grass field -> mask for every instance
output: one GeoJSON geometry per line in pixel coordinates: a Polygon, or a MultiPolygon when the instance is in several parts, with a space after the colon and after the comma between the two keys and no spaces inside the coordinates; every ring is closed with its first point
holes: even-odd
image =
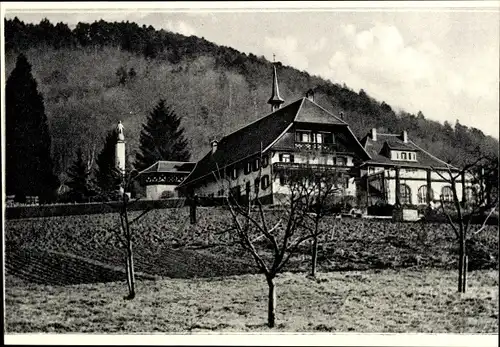
{"type": "MultiPolygon", "coordinates": [[[[132,301],[122,300],[126,290],[125,282],[115,282],[66,286],[53,286],[28,283],[11,276],[6,277],[5,328],[6,333],[23,332],[83,332],[128,333],[180,332],[207,331],[211,332],[250,331],[271,331],[266,326],[266,285],[262,275],[244,275],[231,277],[206,279],[184,279],[142,280],[137,283],[138,296],[132,301]]],[[[362,272],[334,272],[320,275],[317,281],[300,274],[287,273],[280,275],[277,281],[278,304],[277,309],[277,328],[272,331],[352,332],[491,333],[498,333],[498,275],[496,271],[477,271],[471,272],[468,293],[459,295],[456,291],[456,273],[451,271],[430,269],[425,271],[403,270],[373,270],[362,272]]]]}
{"type": "MultiPolygon", "coordinates": [[[[228,226],[227,210],[201,209],[197,226],[186,223],[188,210],[153,210],[133,229],[136,236],[134,244],[138,295],[133,301],[123,301],[126,291],[123,250],[117,245],[113,230],[117,225],[117,216],[113,214],[56,217],[6,221],[5,227],[6,250],[5,255],[6,282],[5,287],[5,332],[10,333],[50,332],[139,333],[170,332],[174,333],[205,332],[256,332],[269,331],[266,325],[267,291],[264,276],[257,274],[252,260],[235,247],[209,247],[228,226]]],[[[498,227],[490,226],[479,237],[470,259],[469,288],[465,295],[456,294],[456,248],[451,230],[446,224],[406,223],[349,219],[324,221],[328,231],[320,247],[318,260],[319,280],[308,279],[305,275],[310,265],[308,244],[303,246],[277,281],[277,328],[272,332],[322,332],[389,333],[408,332],[433,333],[498,333],[498,227]]],[[[269,254],[269,245],[262,243],[257,245],[264,254],[269,254]]]]}

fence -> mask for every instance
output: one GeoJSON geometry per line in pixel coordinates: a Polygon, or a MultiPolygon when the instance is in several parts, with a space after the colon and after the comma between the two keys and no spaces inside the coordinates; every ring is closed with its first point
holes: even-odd
{"type": "MultiPolygon", "coordinates": [[[[47,217],[71,215],[79,215],[117,212],[121,206],[121,202],[110,202],[104,203],[101,202],[97,203],[58,204],[44,205],[35,205],[6,207],[5,212],[6,219],[17,219],[47,217]]],[[[172,199],[152,200],[139,200],[129,204],[129,210],[133,211],[151,209],[155,209],[178,208],[191,205],[191,201],[184,198],[170,198],[172,199]]],[[[224,202],[223,198],[216,198],[198,197],[195,206],[221,206],[224,202]]]]}

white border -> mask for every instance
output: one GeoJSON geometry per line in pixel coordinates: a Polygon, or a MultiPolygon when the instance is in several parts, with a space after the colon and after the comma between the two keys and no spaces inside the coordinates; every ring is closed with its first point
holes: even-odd
{"type": "MultiPolygon", "coordinates": [[[[196,344],[207,345],[233,345],[237,344],[254,345],[277,345],[300,346],[312,345],[325,346],[423,346],[498,346],[498,334],[371,334],[275,333],[261,333],[252,334],[242,333],[171,335],[145,335],[133,334],[129,335],[65,334],[4,334],[5,344],[28,344],[51,345],[72,344],[76,345],[87,344],[98,344],[103,345],[116,344],[139,345],[149,344],[178,345],[196,344]]],[[[68,13],[85,12],[121,11],[150,12],[151,10],[169,12],[267,12],[344,11],[355,12],[384,11],[407,12],[413,11],[426,12],[500,12],[500,1],[384,1],[368,2],[346,1],[292,1],[218,2],[202,2],[46,2],[1,2],[0,7],[2,18],[1,31],[2,39],[4,34],[3,22],[6,12],[68,13]]],[[[2,82],[1,105],[5,105],[4,99],[5,74],[4,47],[2,43],[1,50],[2,82]]],[[[2,155],[2,167],[4,167],[4,109],[2,106],[2,141],[1,145],[2,155]]],[[[1,213],[4,221],[4,206],[1,213]]],[[[2,186],[4,183],[4,178],[2,173],[2,186]]],[[[3,202],[6,196],[2,196],[3,202]]]]}

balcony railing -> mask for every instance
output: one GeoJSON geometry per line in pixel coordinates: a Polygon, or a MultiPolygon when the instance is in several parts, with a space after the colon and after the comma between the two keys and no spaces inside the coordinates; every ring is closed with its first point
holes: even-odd
{"type": "Polygon", "coordinates": [[[278,162],[273,164],[273,168],[275,171],[284,170],[294,170],[309,169],[313,169],[319,171],[323,170],[327,171],[334,170],[339,171],[343,171],[347,172],[352,170],[352,167],[323,164],[300,163],[282,162],[278,162]]]}
{"type": "Polygon", "coordinates": [[[318,150],[322,152],[335,152],[337,148],[335,144],[331,143],[327,143],[305,142],[295,142],[295,148],[301,150],[313,151],[318,150]]]}

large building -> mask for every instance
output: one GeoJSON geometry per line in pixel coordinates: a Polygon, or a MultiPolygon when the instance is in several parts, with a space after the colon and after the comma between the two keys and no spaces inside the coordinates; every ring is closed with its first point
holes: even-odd
{"type": "MultiPolygon", "coordinates": [[[[291,170],[300,170],[306,168],[329,168],[342,175],[342,195],[354,198],[357,202],[368,206],[381,201],[391,204],[410,205],[428,205],[444,196],[445,201],[452,199],[450,186],[435,170],[449,170],[458,171],[418,146],[408,138],[408,134],[377,134],[375,129],[362,139],[357,139],[342,116],[332,114],[314,101],[314,92],[310,89],[305,96],[282,107],[284,101],[280,96],[276,69],[273,65],[272,93],[268,102],[271,107],[271,113],[212,143],[210,151],[197,163],[192,171],[177,188],[183,195],[224,196],[231,192],[233,196],[252,199],[257,193],[263,203],[279,203],[279,198],[287,194],[286,175],[291,170]]],[[[462,184],[457,187],[459,199],[464,199],[463,192],[469,178],[463,177],[462,184]]]]}

